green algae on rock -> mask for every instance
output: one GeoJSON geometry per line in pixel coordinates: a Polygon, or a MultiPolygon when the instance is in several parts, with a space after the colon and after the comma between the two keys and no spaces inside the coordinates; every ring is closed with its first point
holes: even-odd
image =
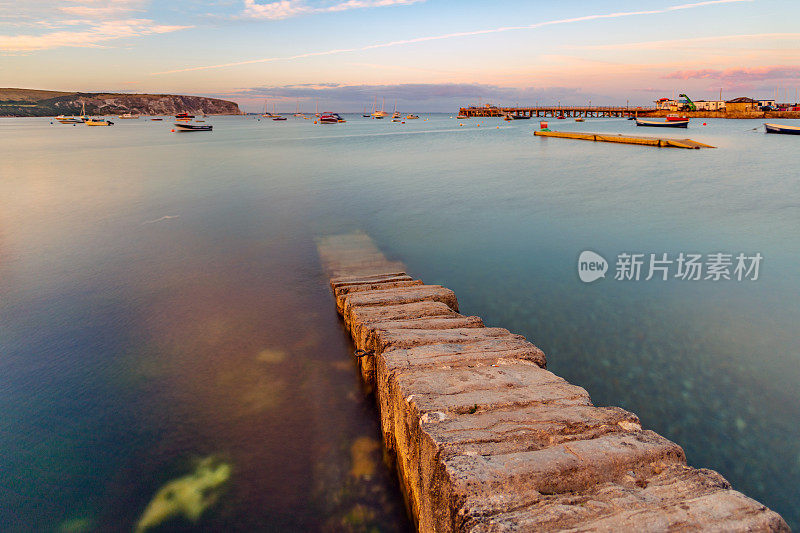
{"type": "Polygon", "coordinates": [[[78,517],[65,520],[58,527],[57,531],[60,533],[82,533],[94,530],[94,525],[92,519],[85,517],[78,517]]]}
{"type": "Polygon", "coordinates": [[[135,532],[144,532],[165,522],[182,516],[193,522],[197,522],[205,510],[214,504],[218,500],[220,490],[230,478],[231,466],[212,457],[207,457],[198,462],[195,471],[187,475],[170,481],[158,490],[144,511],[136,526],[135,532]]]}

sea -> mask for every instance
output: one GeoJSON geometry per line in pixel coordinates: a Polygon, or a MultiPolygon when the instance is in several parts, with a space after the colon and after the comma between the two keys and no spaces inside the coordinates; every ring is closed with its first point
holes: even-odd
{"type": "Polygon", "coordinates": [[[346,114],[347,123],[323,125],[296,117],[280,123],[259,116],[205,117],[212,132],[173,132],[173,120],[116,120],[112,127],[71,126],[41,118],[0,119],[0,527],[5,531],[335,531],[406,532],[412,529],[394,472],[383,456],[377,410],[358,379],[351,343],[339,319],[315,247],[319,236],[364,230],[389,258],[404,262],[413,276],[454,289],[463,312],[523,335],[546,351],[549,370],[586,389],[596,405],[617,405],[638,414],[643,425],[682,445],[690,465],[718,470],[738,490],[780,512],[795,530],[800,524],[800,136],[766,135],[760,120],[692,119],[688,130],[640,128],[624,118],[548,120],[550,129],[691,138],[717,148],[689,150],[534,137],[540,120],[456,119],[454,114],[430,114],[402,123],[364,118],[346,114]]]}

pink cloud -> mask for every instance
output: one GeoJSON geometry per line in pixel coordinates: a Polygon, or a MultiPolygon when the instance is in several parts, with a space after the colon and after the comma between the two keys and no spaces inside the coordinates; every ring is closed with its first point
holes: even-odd
{"type": "Polygon", "coordinates": [[[347,0],[338,2],[331,5],[320,5],[310,4],[304,0],[281,0],[260,4],[253,0],[245,0],[245,16],[259,19],[278,20],[303,15],[344,11],[354,9],[359,9],[400,5],[407,5],[425,1],[426,0],[347,0]]]}
{"type": "Polygon", "coordinates": [[[761,81],[769,79],[775,79],[800,78],[800,66],[784,65],[747,68],[733,68],[720,70],[716,69],[686,70],[673,72],[661,77],[664,79],[678,79],[682,80],[695,79],[709,79],[732,80],[743,81],[747,80],[754,81],[761,81]]]}
{"type": "Polygon", "coordinates": [[[95,24],[87,29],[75,31],[58,31],[36,35],[23,34],[10,36],[0,35],[0,52],[26,52],[63,47],[97,47],[107,41],[156,34],[168,33],[190,28],[189,26],[158,25],[148,19],[132,19],[128,20],[105,21],[95,24]]]}

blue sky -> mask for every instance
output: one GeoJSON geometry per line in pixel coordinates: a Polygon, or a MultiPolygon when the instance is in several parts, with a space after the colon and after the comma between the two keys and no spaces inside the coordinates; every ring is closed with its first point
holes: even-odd
{"type": "Polygon", "coordinates": [[[489,101],[499,103],[626,104],[645,104],[655,98],[685,91],[696,99],[746,95],[772,97],[778,89],[793,102],[800,83],[800,4],[797,0],[609,1],[344,0],[181,0],[160,2],[144,0],[83,0],[0,2],[0,86],[89,91],[164,92],[219,96],[237,101],[247,110],[260,109],[265,98],[287,112],[299,105],[358,111],[378,96],[411,111],[452,110],[463,104],[489,101]]]}

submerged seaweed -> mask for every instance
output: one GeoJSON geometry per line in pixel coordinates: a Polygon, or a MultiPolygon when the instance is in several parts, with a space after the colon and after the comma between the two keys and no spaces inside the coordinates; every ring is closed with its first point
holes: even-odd
{"type": "Polygon", "coordinates": [[[196,469],[190,474],[170,481],[158,490],[144,511],[136,526],[136,532],[144,532],[160,525],[165,522],[182,516],[192,522],[197,522],[206,509],[215,504],[218,499],[220,491],[230,478],[231,468],[229,464],[217,460],[213,457],[206,457],[198,462],[196,469]]]}

